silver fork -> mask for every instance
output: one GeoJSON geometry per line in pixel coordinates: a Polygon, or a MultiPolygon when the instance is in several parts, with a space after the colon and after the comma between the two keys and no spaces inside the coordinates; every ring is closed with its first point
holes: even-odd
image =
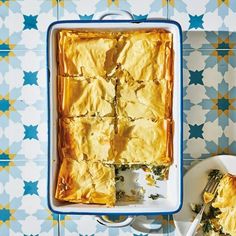
{"type": "Polygon", "coordinates": [[[195,235],[199,224],[200,224],[202,217],[204,211],[207,205],[211,202],[212,202],[215,196],[218,185],[220,181],[220,179],[216,176],[212,176],[210,180],[208,182],[203,190],[202,195],[203,201],[204,203],[200,211],[195,218],[190,227],[186,235],[187,236],[193,236],[195,235]],[[208,196],[208,200],[207,198],[208,196]]]}

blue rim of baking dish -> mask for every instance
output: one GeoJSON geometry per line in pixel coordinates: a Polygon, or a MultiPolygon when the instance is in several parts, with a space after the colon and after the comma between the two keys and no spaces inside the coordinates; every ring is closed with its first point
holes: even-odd
{"type": "Polygon", "coordinates": [[[56,21],[50,24],[47,30],[46,43],[46,56],[47,90],[47,108],[48,106],[47,113],[48,111],[47,117],[48,129],[47,127],[48,133],[48,164],[47,169],[48,167],[47,174],[47,196],[48,208],[54,213],[58,214],[79,215],[126,215],[124,216],[131,215],[169,215],[174,214],[181,210],[183,202],[183,68],[182,37],[182,30],[181,26],[178,22],[171,20],[158,19],[156,20],[68,20],[56,21]],[[181,121],[180,128],[180,137],[181,141],[180,146],[180,203],[177,209],[173,211],[161,212],[128,212],[113,212],[109,213],[99,212],[61,212],[56,210],[51,206],[50,199],[50,157],[51,159],[50,153],[51,143],[50,139],[51,135],[50,130],[51,126],[50,119],[50,108],[51,110],[50,101],[50,81],[49,58],[49,40],[51,28],[56,25],[65,23],[71,23],[69,24],[78,23],[166,23],[175,25],[178,29],[180,38],[180,85],[181,89],[180,94],[180,123],[181,121]]]}

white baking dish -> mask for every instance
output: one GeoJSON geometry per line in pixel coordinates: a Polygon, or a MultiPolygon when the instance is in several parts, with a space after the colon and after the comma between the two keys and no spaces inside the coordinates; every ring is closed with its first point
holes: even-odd
{"type": "MultiPolygon", "coordinates": [[[[49,26],[47,38],[47,58],[48,80],[48,134],[49,139],[48,162],[48,201],[49,207],[53,212],[71,214],[93,214],[97,215],[112,214],[125,214],[129,215],[148,214],[169,214],[177,212],[181,208],[182,202],[182,49],[181,28],[177,22],[166,20],[134,21],[121,20],[111,21],[104,20],[102,21],[59,21],[54,23],[49,26]],[[57,75],[57,63],[56,52],[57,48],[56,35],[57,31],[61,29],[83,29],[123,31],[137,29],[160,28],[165,29],[173,33],[174,59],[174,82],[173,105],[173,118],[175,122],[174,131],[174,161],[170,169],[168,181],[162,181],[159,183],[159,190],[165,197],[154,201],[146,198],[141,202],[136,204],[124,203],[119,203],[114,207],[109,208],[101,205],[94,205],[62,203],[54,198],[55,189],[57,180],[58,163],[57,148],[57,75]]],[[[152,188],[147,191],[152,191],[152,188]]]]}

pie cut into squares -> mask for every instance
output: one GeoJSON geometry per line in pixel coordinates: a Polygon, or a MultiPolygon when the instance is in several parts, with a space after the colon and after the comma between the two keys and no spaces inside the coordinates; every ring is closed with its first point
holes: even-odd
{"type": "Polygon", "coordinates": [[[58,76],[59,106],[59,111],[64,117],[85,116],[85,115],[90,116],[114,116],[114,106],[115,90],[115,86],[111,80],[108,81],[102,78],[86,79],[78,79],[78,77],[68,77],[58,76]]]}
{"type": "Polygon", "coordinates": [[[212,204],[213,208],[218,208],[221,212],[215,217],[219,220],[219,224],[223,227],[222,228],[223,233],[228,234],[234,236],[236,235],[236,176],[234,176],[230,174],[225,174],[221,180],[219,185],[218,187],[217,194],[216,198],[212,204]]]}
{"type": "Polygon", "coordinates": [[[96,77],[100,77],[104,78],[115,66],[114,56],[116,51],[116,47],[117,40],[112,33],[84,32],[73,31],[65,30],[61,30],[58,37],[59,65],[59,75],[70,76],[82,76],[87,78],[96,77]]]}
{"type": "Polygon", "coordinates": [[[144,82],[138,82],[131,79],[126,73],[122,73],[124,74],[118,79],[117,92],[117,113],[118,117],[129,117],[133,119],[145,118],[154,120],[163,119],[167,119],[172,117],[172,82],[167,80],[155,81],[152,80],[144,82]]]}
{"type": "Polygon", "coordinates": [[[173,79],[173,68],[172,61],[173,57],[172,38],[173,37],[172,33],[167,32],[158,30],[153,30],[149,32],[141,31],[137,31],[123,34],[118,41],[119,54],[117,59],[117,63],[120,64],[122,69],[127,71],[133,79],[137,81],[162,80],[162,79],[171,80],[173,79]]]}
{"type": "Polygon", "coordinates": [[[55,196],[56,199],[76,203],[86,203],[105,204],[108,206],[113,206],[116,200],[115,179],[115,174],[114,167],[111,167],[100,162],[88,161],[77,161],[73,159],[69,158],[64,158],[59,171],[58,179],[55,196]]]}
{"type": "Polygon", "coordinates": [[[114,118],[107,117],[103,118],[91,117],[75,117],[73,118],[60,118],[59,121],[58,147],[58,152],[62,160],[68,156],[79,161],[83,160],[100,161],[107,163],[112,163],[114,158],[112,152],[111,143],[114,138],[114,118]]]}
{"type": "Polygon", "coordinates": [[[155,122],[150,120],[144,119],[138,119],[133,121],[127,118],[118,118],[117,132],[114,139],[114,148],[115,162],[122,164],[131,164],[164,165],[169,166],[172,162],[172,128],[173,122],[168,120],[162,120],[155,122]]]}

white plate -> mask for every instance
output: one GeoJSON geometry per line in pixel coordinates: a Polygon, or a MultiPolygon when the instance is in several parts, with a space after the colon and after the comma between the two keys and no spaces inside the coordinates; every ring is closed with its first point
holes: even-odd
{"type": "Polygon", "coordinates": [[[211,169],[218,169],[225,173],[227,172],[236,175],[236,156],[224,155],[219,156],[215,156],[199,162],[198,164],[194,166],[185,174],[184,179],[184,191],[183,206],[180,212],[174,215],[174,220],[177,230],[177,234],[182,236],[186,234],[191,223],[193,219],[194,215],[190,208],[190,203],[201,203],[201,194],[203,189],[207,182],[208,174],[211,169]]]}

